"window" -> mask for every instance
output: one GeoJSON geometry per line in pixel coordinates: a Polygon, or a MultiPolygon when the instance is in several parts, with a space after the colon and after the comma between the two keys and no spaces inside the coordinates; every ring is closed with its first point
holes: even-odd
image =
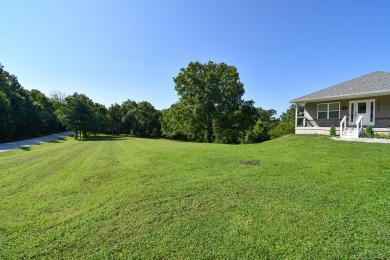
{"type": "Polygon", "coordinates": [[[337,103],[330,103],[318,104],[318,119],[339,119],[340,117],[340,104],[339,102],[337,103]]]}
{"type": "Polygon", "coordinates": [[[328,117],[328,104],[322,104],[318,105],[318,119],[327,119],[328,117]]]}
{"type": "Polygon", "coordinates": [[[358,113],[361,114],[365,114],[367,109],[366,106],[367,103],[365,102],[359,102],[358,105],[358,113]]]}

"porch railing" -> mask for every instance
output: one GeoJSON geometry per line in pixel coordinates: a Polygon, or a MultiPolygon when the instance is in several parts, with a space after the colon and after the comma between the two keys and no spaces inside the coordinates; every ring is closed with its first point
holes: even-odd
{"type": "Polygon", "coordinates": [[[358,137],[360,136],[363,130],[363,115],[360,115],[357,120],[356,122],[356,126],[357,136],[358,137]]]}
{"type": "Polygon", "coordinates": [[[340,136],[342,136],[344,131],[345,131],[346,127],[346,118],[347,118],[345,115],[340,123],[340,136]]]}

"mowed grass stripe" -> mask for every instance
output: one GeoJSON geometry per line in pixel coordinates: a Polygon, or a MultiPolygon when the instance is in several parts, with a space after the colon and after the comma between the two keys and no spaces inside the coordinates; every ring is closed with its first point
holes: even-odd
{"type": "Polygon", "coordinates": [[[121,258],[349,258],[389,258],[390,218],[388,212],[389,207],[389,145],[335,142],[324,137],[287,137],[256,145],[229,145],[203,144],[120,137],[101,136],[90,141],[67,140],[63,143],[37,146],[29,151],[14,151],[0,156],[0,163],[20,159],[23,165],[7,168],[7,174],[0,173],[0,187],[7,186],[9,182],[19,182],[20,192],[0,197],[0,218],[6,220],[0,224],[0,257],[5,258],[121,258]],[[19,169],[28,169],[33,179],[24,178],[19,169]],[[248,160],[257,161],[258,165],[244,165],[248,160]],[[45,163],[41,153],[46,154],[50,163],[45,163]],[[60,167],[61,155],[68,162],[60,167]],[[27,159],[34,158],[36,164],[27,159]],[[32,179],[34,185],[27,185],[32,179]]]}

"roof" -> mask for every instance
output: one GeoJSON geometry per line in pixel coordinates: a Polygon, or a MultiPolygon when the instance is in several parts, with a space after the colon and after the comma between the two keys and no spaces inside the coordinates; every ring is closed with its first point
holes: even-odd
{"type": "Polygon", "coordinates": [[[326,88],[304,96],[291,100],[290,103],[296,103],[303,102],[301,103],[320,101],[352,98],[365,97],[378,95],[390,95],[390,72],[385,72],[377,71],[345,82],[326,88]]]}

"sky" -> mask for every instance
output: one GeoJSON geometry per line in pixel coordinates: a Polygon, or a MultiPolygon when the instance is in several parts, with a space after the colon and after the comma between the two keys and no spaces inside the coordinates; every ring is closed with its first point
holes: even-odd
{"type": "Polygon", "coordinates": [[[1,0],[0,15],[2,22],[0,34],[0,62],[8,72],[14,74],[25,89],[37,89],[48,95],[54,91],[60,91],[69,95],[75,92],[84,93],[94,101],[109,106],[115,103],[120,104],[128,99],[139,102],[148,101],[158,109],[168,108],[178,100],[173,78],[192,61],[223,63],[236,67],[245,89],[243,99],[255,101],[255,106],[265,109],[275,109],[279,115],[290,106],[289,101],[307,94],[376,71],[390,71],[390,1],[386,0],[267,0],[250,0],[244,1],[230,0],[84,0],[1,0]]]}

